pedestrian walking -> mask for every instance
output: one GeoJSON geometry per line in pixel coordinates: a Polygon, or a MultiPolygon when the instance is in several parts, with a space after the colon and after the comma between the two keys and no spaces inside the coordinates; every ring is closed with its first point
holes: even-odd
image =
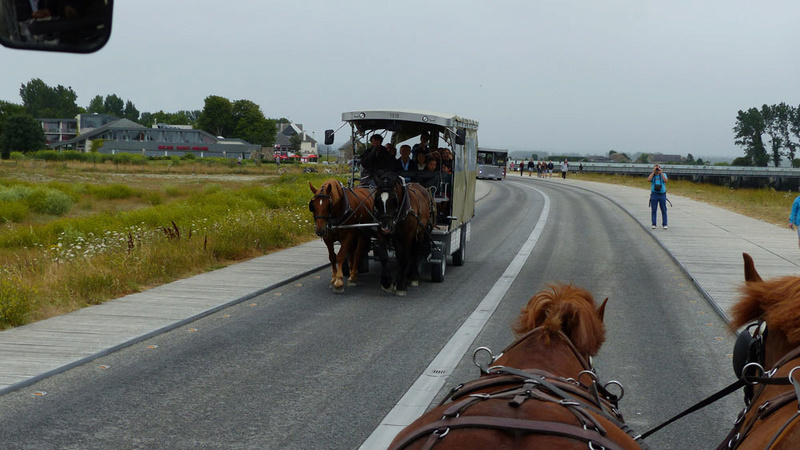
{"type": "Polygon", "coordinates": [[[562,162],[561,167],[561,171],[562,179],[566,179],[566,176],[569,169],[569,165],[567,160],[566,159],[562,162]]]}
{"type": "Polygon", "coordinates": [[[792,205],[791,212],[789,220],[789,228],[797,230],[798,238],[798,246],[800,249],[800,196],[797,196],[792,205]]]}
{"type": "Polygon", "coordinates": [[[529,176],[530,177],[532,176],[532,172],[534,171],[535,164],[533,160],[531,160],[533,159],[529,160],[527,164],[527,168],[529,176]]]}
{"type": "Polygon", "coordinates": [[[554,165],[552,161],[549,161],[547,165],[547,170],[549,178],[552,178],[552,173],[554,169],[554,165]]]}
{"type": "Polygon", "coordinates": [[[666,205],[667,201],[666,196],[666,184],[668,180],[667,175],[662,170],[660,165],[656,164],[647,179],[651,184],[650,206],[651,208],[651,229],[655,229],[657,225],[657,210],[660,206],[662,215],[662,225],[664,230],[668,230],[668,221],[666,205]]]}

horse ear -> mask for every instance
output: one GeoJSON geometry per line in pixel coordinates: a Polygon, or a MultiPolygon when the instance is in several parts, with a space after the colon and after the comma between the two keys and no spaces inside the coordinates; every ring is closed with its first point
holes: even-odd
{"type": "Polygon", "coordinates": [[[744,277],[746,282],[764,282],[760,276],[756,270],[754,264],[752,257],[748,253],[743,253],[744,265],[744,277]]]}
{"type": "Polygon", "coordinates": [[[313,186],[311,182],[309,180],[309,186],[313,194],[315,194],[317,193],[317,189],[313,186]]]}
{"type": "Polygon", "coordinates": [[[598,307],[596,311],[601,321],[605,320],[604,319],[604,315],[606,304],[609,298],[605,298],[601,305],[598,307]]]}

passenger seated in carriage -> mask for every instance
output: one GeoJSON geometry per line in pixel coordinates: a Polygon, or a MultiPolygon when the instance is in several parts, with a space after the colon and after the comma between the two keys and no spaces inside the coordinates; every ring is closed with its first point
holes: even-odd
{"type": "Polygon", "coordinates": [[[411,147],[408,145],[402,145],[400,148],[400,158],[395,161],[397,161],[396,166],[394,171],[404,177],[408,180],[414,173],[418,171],[417,167],[417,163],[411,158],[411,147]]]}
{"type": "Polygon", "coordinates": [[[373,134],[370,139],[371,147],[364,152],[361,157],[361,167],[362,165],[360,185],[375,187],[374,174],[383,171],[392,171],[395,169],[396,159],[394,155],[382,145],[383,137],[377,134],[373,134]]]}
{"type": "Polygon", "coordinates": [[[425,170],[427,172],[438,172],[439,170],[440,158],[438,154],[434,153],[427,156],[425,170]]]}
{"type": "Polygon", "coordinates": [[[424,171],[426,167],[426,162],[427,156],[423,153],[418,153],[414,158],[414,162],[416,165],[416,170],[419,171],[424,171]]]}

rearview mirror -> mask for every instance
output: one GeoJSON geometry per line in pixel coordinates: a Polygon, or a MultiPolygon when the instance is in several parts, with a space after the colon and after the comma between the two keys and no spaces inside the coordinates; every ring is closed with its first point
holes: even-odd
{"type": "Polygon", "coordinates": [[[111,34],[113,0],[86,0],[70,2],[48,2],[40,0],[35,10],[30,0],[0,0],[0,44],[11,48],[78,53],[90,53],[98,50],[106,44],[111,34]]]}
{"type": "Polygon", "coordinates": [[[334,142],[334,130],[330,129],[326,130],[325,131],[325,137],[324,144],[327,145],[332,145],[334,142]]]}
{"type": "Polygon", "coordinates": [[[458,129],[456,133],[455,143],[458,145],[464,145],[466,142],[466,129],[461,128],[463,129],[458,129]]]}

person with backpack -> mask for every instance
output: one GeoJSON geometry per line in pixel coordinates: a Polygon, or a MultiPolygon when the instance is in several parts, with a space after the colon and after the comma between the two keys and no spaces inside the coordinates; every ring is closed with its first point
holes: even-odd
{"type": "Polygon", "coordinates": [[[667,175],[662,170],[659,164],[655,164],[652,172],[647,179],[651,184],[650,207],[651,205],[651,229],[656,229],[656,224],[657,210],[660,206],[662,215],[662,225],[664,230],[668,230],[668,222],[666,205],[667,201],[666,196],[666,184],[668,180],[667,175]]]}

